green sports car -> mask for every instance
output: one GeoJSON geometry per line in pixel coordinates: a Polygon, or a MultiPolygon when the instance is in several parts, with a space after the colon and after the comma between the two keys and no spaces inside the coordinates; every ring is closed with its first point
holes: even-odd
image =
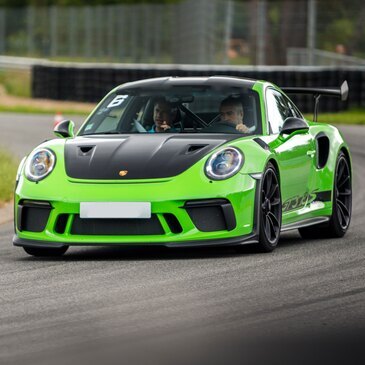
{"type": "Polygon", "coordinates": [[[157,245],[176,247],[255,244],[260,251],[270,252],[277,246],[281,232],[298,228],[302,237],[342,237],[349,227],[351,216],[351,158],[348,146],[337,129],[331,125],[307,121],[285,93],[313,94],[315,102],[315,122],[319,96],[337,96],[345,100],[348,93],[347,82],[338,88],[280,88],[268,82],[230,77],[165,77],[126,83],[112,90],[98,105],[75,135],[73,121],[64,121],[56,126],[54,132],[59,138],[44,142],[33,150],[20,164],[16,178],[14,246],[22,246],[28,254],[38,256],[63,255],[70,246],[120,245],[124,246],[157,245]]]}

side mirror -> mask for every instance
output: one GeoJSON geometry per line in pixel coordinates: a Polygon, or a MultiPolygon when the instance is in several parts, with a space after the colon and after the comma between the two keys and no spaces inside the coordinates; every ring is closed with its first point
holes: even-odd
{"type": "Polygon", "coordinates": [[[301,131],[305,132],[309,130],[309,126],[307,122],[305,120],[298,118],[294,117],[290,117],[285,120],[281,130],[280,133],[281,135],[286,134],[292,134],[292,133],[297,131],[301,131]]]}
{"type": "Polygon", "coordinates": [[[75,125],[73,121],[69,120],[64,120],[55,126],[54,131],[54,132],[57,137],[66,138],[72,138],[74,137],[74,133],[75,125]]]}

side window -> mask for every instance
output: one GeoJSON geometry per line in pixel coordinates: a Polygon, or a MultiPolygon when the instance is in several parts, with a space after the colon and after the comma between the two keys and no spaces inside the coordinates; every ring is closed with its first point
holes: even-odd
{"type": "Polygon", "coordinates": [[[271,133],[275,134],[279,133],[286,118],[293,116],[292,112],[286,100],[282,94],[273,89],[268,89],[266,92],[266,101],[268,118],[268,122],[270,125],[270,129],[271,133]]]}

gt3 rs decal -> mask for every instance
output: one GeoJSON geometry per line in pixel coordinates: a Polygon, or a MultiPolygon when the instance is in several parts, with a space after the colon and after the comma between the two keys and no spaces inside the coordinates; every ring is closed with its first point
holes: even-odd
{"type": "Polygon", "coordinates": [[[309,204],[313,201],[315,200],[316,195],[314,194],[305,193],[303,196],[296,196],[287,200],[283,203],[282,210],[284,212],[286,212],[304,207],[307,203],[309,204]]]}
{"type": "Polygon", "coordinates": [[[307,205],[310,204],[315,201],[319,201],[323,202],[330,201],[331,199],[331,191],[321,191],[323,192],[318,192],[306,193],[302,196],[296,196],[285,201],[282,206],[282,210],[283,212],[287,212],[298,209],[302,208],[307,205]]]}

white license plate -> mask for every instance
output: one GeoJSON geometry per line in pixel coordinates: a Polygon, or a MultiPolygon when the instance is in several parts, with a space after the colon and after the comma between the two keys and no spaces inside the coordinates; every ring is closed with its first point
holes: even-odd
{"type": "Polygon", "coordinates": [[[80,205],[80,218],[142,218],[151,218],[151,202],[81,202],[80,205]]]}

